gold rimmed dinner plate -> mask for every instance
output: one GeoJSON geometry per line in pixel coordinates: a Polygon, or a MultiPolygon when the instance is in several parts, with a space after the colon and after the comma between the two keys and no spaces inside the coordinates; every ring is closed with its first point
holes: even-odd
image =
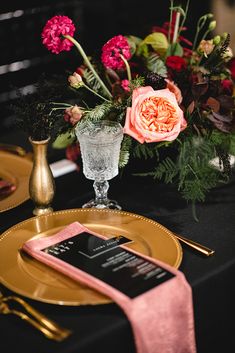
{"type": "Polygon", "coordinates": [[[8,181],[16,186],[16,190],[6,197],[0,200],[0,213],[13,208],[19,205],[28,199],[29,199],[29,190],[28,192],[29,179],[32,168],[32,161],[25,158],[20,157],[11,153],[0,151],[0,178],[8,181]]]}
{"type": "Polygon", "coordinates": [[[44,302],[65,305],[75,305],[102,304],[109,303],[110,299],[89,288],[78,283],[36,260],[21,251],[20,250],[24,242],[34,238],[49,236],[56,233],[67,225],[77,220],[88,228],[109,238],[118,235],[123,235],[134,241],[126,246],[141,253],[162,261],[178,269],[182,259],[182,249],[177,239],[175,239],[171,232],[160,224],[154,221],[136,214],[122,211],[87,209],[71,209],[69,210],[59,211],[46,215],[31,218],[12,227],[3,233],[0,238],[0,257],[1,261],[0,272],[0,280],[5,286],[21,295],[44,302]]]}

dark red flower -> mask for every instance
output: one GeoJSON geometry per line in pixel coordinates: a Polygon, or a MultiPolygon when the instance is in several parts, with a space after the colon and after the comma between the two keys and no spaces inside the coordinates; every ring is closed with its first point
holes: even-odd
{"type": "Polygon", "coordinates": [[[229,68],[231,72],[232,79],[235,81],[235,57],[231,59],[229,63],[229,68]]]}
{"type": "Polygon", "coordinates": [[[86,68],[86,66],[82,64],[81,66],[80,64],[80,66],[76,68],[75,72],[79,74],[81,76],[83,76],[84,72],[86,68]]]}
{"type": "Polygon", "coordinates": [[[80,169],[79,160],[81,158],[81,154],[79,145],[77,142],[72,144],[68,146],[67,145],[66,152],[66,157],[67,159],[72,161],[76,163],[77,165],[77,171],[81,170],[80,169]]]}
{"type": "Polygon", "coordinates": [[[233,83],[232,81],[228,79],[225,79],[221,81],[222,90],[224,94],[232,95],[233,93],[233,83]]]}
{"type": "Polygon", "coordinates": [[[178,72],[183,70],[186,69],[187,65],[185,59],[179,56],[168,56],[166,60],[166,66],[170,69],[178,72]]]}

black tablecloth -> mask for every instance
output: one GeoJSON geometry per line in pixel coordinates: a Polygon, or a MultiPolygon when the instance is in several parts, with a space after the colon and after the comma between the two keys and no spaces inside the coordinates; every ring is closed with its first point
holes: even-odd
{"type": "MultiPolygon", "coordinates": [[[[173,231],[215,249],[215,255],[207,258],[182,245],[184,252],[182,262],[179,269],[183,272],[192,287],[194,304],[197,347],[199,353],[235,353],[234,319],[235,311],[235,175],[230,183],[220,185],[211,192],[204,203],[196,205],[199,222],[195,221],[192,215],[191,205],[186,203],[173,185],[165,185],[146,177],[137,177],[125,172],[110,181],[109,197],[118,200],[124,210],[142,215],[157,221],[173,231]]],[[[26,298],[34,306],[65,327],[72,329],[73,335],[62,343],[56,343],[45,338],[37,331],[26,323],[14,316],[0,315],[0,351],[6,353],[22,351],[27,352],[47,353],[55,351],[59,353],[111,353],[130,353],[135,352],[131,329],[125,316],[115,304],[92,306],[67,307],[42,303],[26,298]]],[[[56,193],[53,205],[54,210],[80,208],[82,204],[93,196],[92,181],[86,180],[82,173],[72,172],[55,179],[56,185],[56,193]]],[[[4,231],[13,225],[32,216],[33,203],[30,199],[18,207],[0,214],[0,232],[4,231]]],[[[10,292],[7,288],[3,288],[5,294],[10,292]]],[[[49,159],[56,156],[49,153],[49,159]]]]}

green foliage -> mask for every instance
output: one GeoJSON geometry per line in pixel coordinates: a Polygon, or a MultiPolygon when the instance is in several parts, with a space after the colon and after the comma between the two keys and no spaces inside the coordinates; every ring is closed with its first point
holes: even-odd
{"type": "Polygon", "coordinates": [[[125,167],[128,163],[130,155],[130,151],[132,143],[132,139],[129,136],[125,135],[124,136],[121,147],[119,161],[119,168],[121,168],[125,167]]]}
{"type": "Polygon", "coordinates": [[[159,164],[156,168],[153,175],[154,179],[157,179],[162,180],[166,183],[172,183],[172,182],[174,178],[177,174],[178,173],[178,169],[176,163],[169,157],[167,157],[160,163],[159,164]]]}
{"type": "Polygon", "coordinates": [[[141,44],[142,45],[146,45],[146,44],[151,46],[155,52],[156,52],[161,56],[163,56],[165,54],[168,47],[168,41],[166,37],[163,33],[157,32],[155,32],[150,34],[146,37],[145,38],[141,44]]]}
{"type": "Polygon", "coordinates": [[[211,142],[215,147],[219,147],[223,149],[225,152],[229,152],[230,146],[231,141],[232,143],[233,134],[229,134],[222,132],[218,130],[213,130],[210,136],[209,137],[211,142]]]}
{"type": "Polygon", "coordinates": [[[204,139],[196,137],[186,139],[182,144],[179,152],[178,165],[179,176],[178,189],[182,192],[182,196],[187,200],[190,200],[194,202],[199,201],[204,201],[206,193],[211,189],[216,186],[219,180],[220,176],[219,171],[211,166],[210,161],[212,159],[216,156],[214,146],[210,139],[204,139]]]}
{"type": "MultiPolygon", "coordinates": [[[[176,160],[174,160],[169,156],[164,158],[153,171],[145,173],[138,173],[137,176],[150,176],[157,180],[161,180],[166,183],[170,183],[177,182],[179,191],[181,192],[183,198],[194,203],[197,201],[204,201],[207,193],[221,181],[227,181],[227,175],[222,173],[210,164],[210,160],[216,157],[216,150],[212,140],[195,137],[189,138],[181,143],[176,160]]],[[[139,158],[143,157],[146,159],[153,156],[149,149],[143,144],[141,149],[139,144],[135,150],[136,154],[139,158]]]]}
{"type": "Polygon", "coordinates": [[[72,143],[73,143],[76,137],[75,138],[74,131],[72,130],[61,134],[56,138],[52,145],[54,149],[61,149],[65,148],[72,143]]]}
{"type": "Polygon", "coordinates": [[[103,119],[110,113],[113,108],[113,106],[112,102],[105,102],[103,103],[94,107],[94,108],[87,112],[86,113],[83,119],[89,119],[87,120],[97,121],[103,119]]]}
{"type": "Polygon", "coordinates": [[[105,97],[106,93],[103,88],[100,84],[99,82],[94,75],[92,71],[91,71],[87,68],[83,70],[83,77],[85,80],[88,86],[94,90],[94,91],[101,92],[105,97]]]}
{"type": "Polygon", "coordinates": [[[138,47],[142,41],[142,39],[138,37],[131,35],[130,35],[126,36],[126,37],[128,41],[129,47],[130,45],[131,54],[133,55],[136,51],[138,47]]]}
{"type": "Polygon", "coordinates": [[[184,53],[182,46],[177,42],[170,44],[169,46],[166,53],[166,57],[169,56],[173,55],[174,56],[178,56],[182,57],[184,53]]]}
{"type": "Polygon", "coordinates": [[[154,158],[155,156],[158,160],[159,158],[159,156],[158,145],[153,143],[154,144],[150,144],[144,143],[142,144],[138,144],[133,147],[132,153],[134,157],[139,158],[139,159],[143,158],[146,160],[149,158],[154,158]]]}
{"type": "Polygon", "coordinates": [[[162,76],[163,77],[167,77],[167,69],[164,63],[159,57],[156,53],[151,53],[146,60],[146,65],[149,71],[156,73],[162,76]]]}
{"type": "Polygon", "coordinates": [[[145,82],[144,77],[142,76],[137,76],[136,78],[131,81],[130,86],[132,92],[135,88],[137,88],[143,86],[144,86],[145,82]]]}
{"type": "Polygon", "coordinates": [[[230,135],[230,141],[229,152],[230,154],[235,155],[235,133],[234,133],[230,135]]]}

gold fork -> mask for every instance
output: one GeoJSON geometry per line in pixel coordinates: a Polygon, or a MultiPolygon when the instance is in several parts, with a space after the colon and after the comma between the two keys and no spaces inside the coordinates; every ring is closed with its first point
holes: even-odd
{"type": "Polygon", "coordinates": [[[47,338],[55,340],[60,342],[61,341],[66,337],[64,337],[53,332],[48,329],[35,320],[31,318],[26,314],[18,310],[12,309],[10,309],[10,308],[6,302],[1,302],[0,305],[0,314],[13,314],[19,317],[27,322],[37,329],[47,337],[47,338]]]}
{"type": "Polygon", "coordinates": [[[60,341],[68,337],[72,333],[71,330],[62,327],[35,309],[21,298],[16,296],[10,296],[4,297],[0,291],[0,297],[1,313],[5,314],[10,313],[15,314],[23,319],[27,321],[37,328],[46,335],[50,337],[55,339],[55,337],[60,341]],[[14,309],[10,309],[9,304],[8,306],[9,301],[13,301],[18,303],[32,316],[37,320],[32,319],[31,317],[24,313],[14,309]]]}

